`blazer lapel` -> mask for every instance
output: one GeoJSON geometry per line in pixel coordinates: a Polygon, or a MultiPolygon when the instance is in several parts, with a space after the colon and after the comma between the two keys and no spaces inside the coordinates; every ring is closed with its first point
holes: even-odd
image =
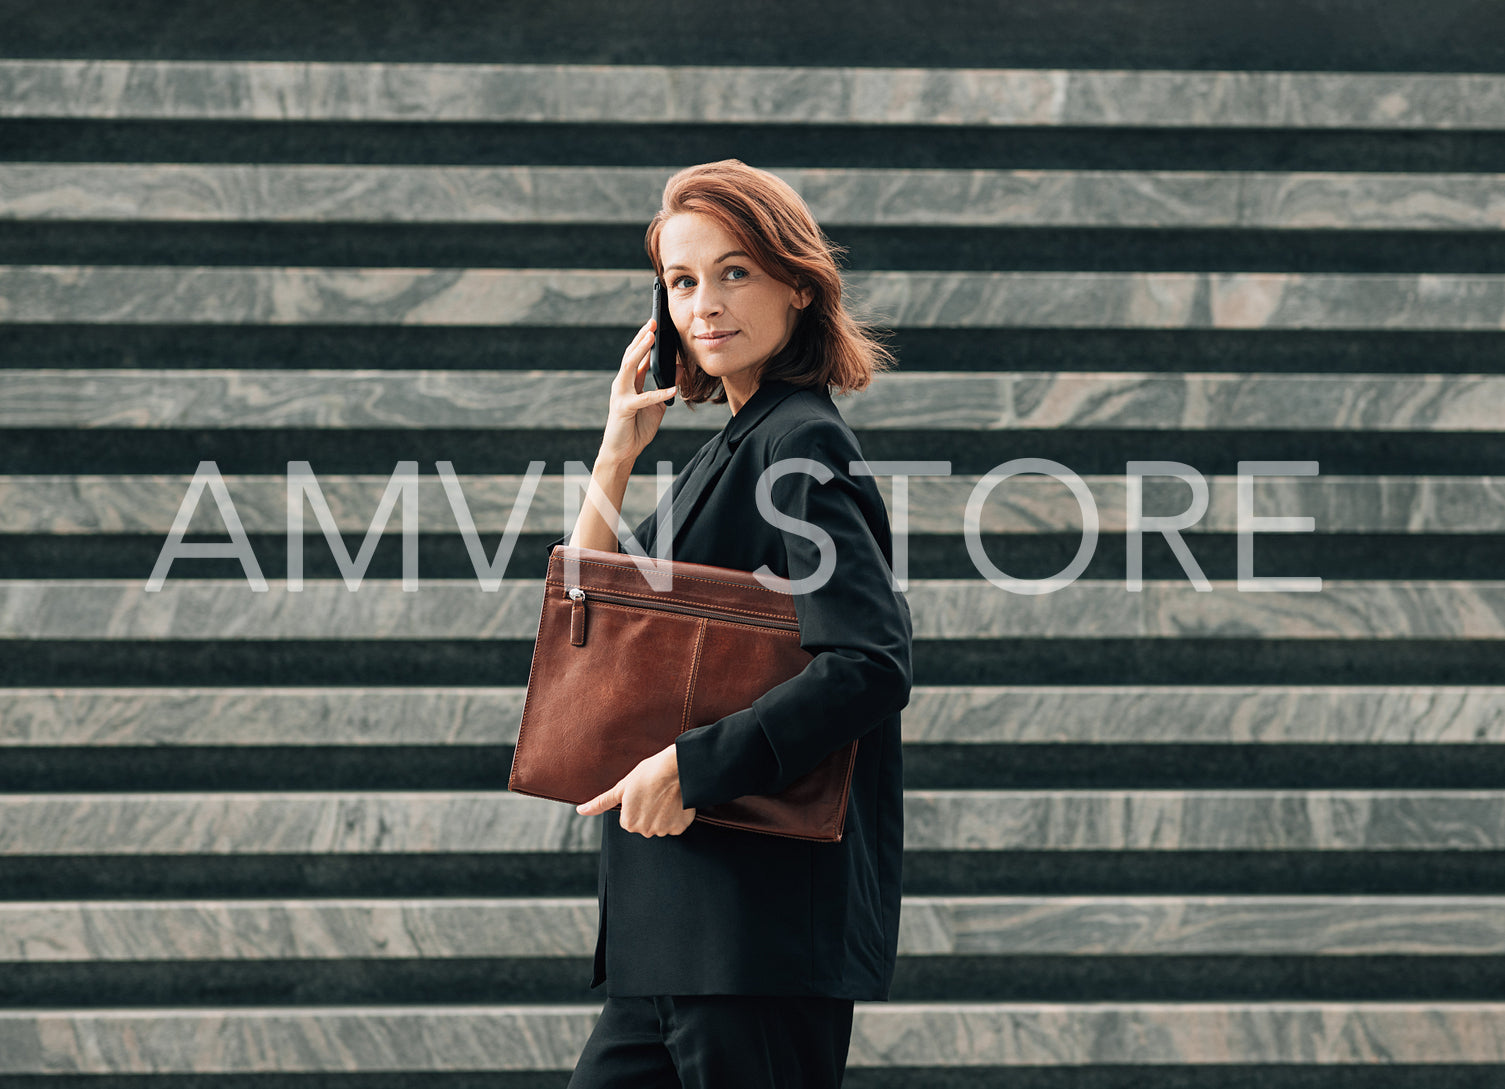
{"type": "Polygon", "coordinates": [[[725,468],[738,444],[780,401],[800,388],[784,381],[773,380],[763,383],[755,393],[725,425],[710,453],[687,477],[685,484],[673,501],[671,515],[674,530],[670,555],[676,555],[685,533],[700,505],[701,501],[713,486],[725,468]]]}
{"type": "Polygon", "coordinates": [[[671,509],[673,532],[670,555],[677,555],[687,527],[701,500],[725,467],[731,456],[724,430],[717,438],[708,455],[689,474],[684,485],[674,499],[671,509]]]}

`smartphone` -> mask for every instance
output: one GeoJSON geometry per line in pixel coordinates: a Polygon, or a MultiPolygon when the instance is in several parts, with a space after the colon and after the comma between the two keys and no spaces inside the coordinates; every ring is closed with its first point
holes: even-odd
{"type": "MultiPolygon", "coordinates": [[[[665,288],[660,278],[656,277],[653,282],[652,317],[655,323],[655,338],[650,350],[650,369],[656,388],[665,389],[676,384],[677,376],[676,368],[680,350],[680,339],[671,317],[665,288]]],[[[672,405],[674,397],[665,402],[665,406],[672,405]]]]}

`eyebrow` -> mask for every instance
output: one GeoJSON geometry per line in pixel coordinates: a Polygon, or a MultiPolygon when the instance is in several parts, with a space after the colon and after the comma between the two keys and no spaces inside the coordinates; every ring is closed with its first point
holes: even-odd
{"type": "MultiPolygon", "coordinates": [[[[738,250],[733,250],[716,259],[715,264],[718,264],[727,260],[732,257],[750,257],[745,252],[738,250]]],[[[665,272],[675,269],[682,269],[689,272],[687,266],[678,264],[665,267],[665,272]]]]}

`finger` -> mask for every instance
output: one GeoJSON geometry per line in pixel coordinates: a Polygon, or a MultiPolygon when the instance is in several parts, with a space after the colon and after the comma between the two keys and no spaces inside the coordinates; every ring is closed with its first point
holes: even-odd
{"type": "Polygon", "coordinates": [[[615,381],[618,387],[625,392],[640,392],[644,375],[643,368],[651,359],[651,346],[655,335],[645,328],[632,341],[624,354],[622,363],[615,381]]]}
{"type": "Polygon", "coordinates": [[[613,378],[612,387],[614,394],[629,393],[635,392],[636,387],[635,383],[640,380],[641,363],[649,358],[649,342],[642,339],[643,333],[629,344],[617,373],[613,378]]]}
{"type": "Polygon", "coordinates": [[[644,392],[641,396],[642,402],[645,406],[660,401],[664,401],[672,398],[678,393],[678,385],[662,389],[658,389],[644,392]]]}
{"type": "Polygon", "coordinates": [[[660,390],[658,389],[641,392],[627,403],[628,412],[634,415],[653,406],[663,407],[663,403],[674,397],[677,393],[678,386],[660,390]]]}
{"type": "Polygon", "coordinates": [[[623,373],[629,370],[629,364],[637,359],[639,352],[645,352],[655,334],[652,327],[654,323],[650,320],[637,333],[624,352],[622,369],[623,373]]]}
{"type": "Polygon", "coordinates": [[[620,803],[623,791],[623,784],[620,782],[609,790],[585,803],[577,806],[577,813],[584,815],[598,815],[605,812],[620,803]]]}
{"type": "Polygon", "coordinates": [[[599,815],[610,809],[615,803],[611,801],[609,795],[601,795],[577,807],[577,814],[589,816],[599,815]]]}

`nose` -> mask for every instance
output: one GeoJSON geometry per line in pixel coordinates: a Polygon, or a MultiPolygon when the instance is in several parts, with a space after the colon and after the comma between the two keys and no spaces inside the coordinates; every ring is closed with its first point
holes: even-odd
{"type": "Polygon", "coordinates": [[[708,318],[720,313],[722,309],[717,291],[714,284],[703,280],[697,287],[692,298],[692,313],[697,318],[708,318]]]}

